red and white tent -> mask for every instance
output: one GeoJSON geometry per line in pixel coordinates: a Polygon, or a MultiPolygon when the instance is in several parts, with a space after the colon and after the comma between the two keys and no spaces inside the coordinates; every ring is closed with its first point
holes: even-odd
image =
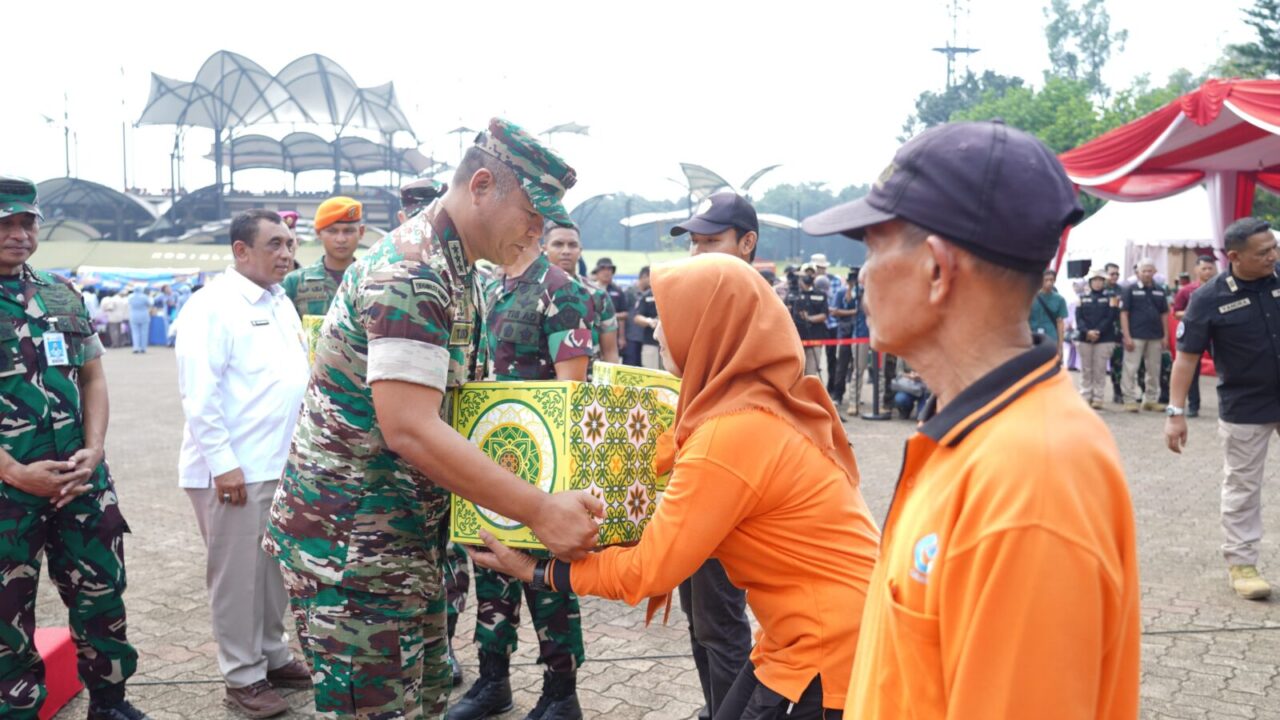
{"type": "Polygon", "coordinates": [[[1226,225],[1251,213],[1257,185],[1280,195],[1280,80],[1209,80],[1198,89],[1145,116],[1059,156],[1071,180],[1084,191],[1107,200],[1142,201],[1167,197],[1203,183],[1209,191],[1211,221],[1219,248],[1226,225]]]}

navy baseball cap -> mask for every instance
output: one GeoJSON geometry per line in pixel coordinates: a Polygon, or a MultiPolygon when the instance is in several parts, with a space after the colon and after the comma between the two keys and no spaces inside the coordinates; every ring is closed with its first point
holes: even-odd
{"type": "Polygon", "coordinates": [[[701,235],[714,235],[732,227],[745,231],[759,232],[759,225],[756,211],[746,199],[735,193],[728,191],[723,191],[711,195],[702,202],[693,216],[672,228],[670,235],[674,237],[687,233],[695,233],[701,235]]]}
{"type": "Polygon", "coordinates": [[[1039,271],[1055,256],[1062,231],[1083,217],[1075,189],[1055,155],[1034,136],[998,121],[951,123],[932,128],[904,144],[865,197],[805,218],[801,226],[808,235],[842,234],[860,240],[869,226],[898,218],[928,229],[991,263],[1020,270],[1039,271]]]}

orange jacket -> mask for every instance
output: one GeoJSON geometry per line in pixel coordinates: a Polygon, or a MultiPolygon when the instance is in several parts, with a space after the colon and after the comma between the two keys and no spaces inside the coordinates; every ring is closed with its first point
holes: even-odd
{"type": "Polygon", "coordinates": [[[872,579],[844,717],[861,720],[946,718],[1129,719],[1138,717],[1140,614],[1133,513],[1117,450],[1105,424],[1081,401],[1050,346],[1040,346],[1002,366],[964,391],[909,439],[903,469],[884,531],[881,558],[872,579]]]}
{"type": "Polygon", "coordinates": [[[568,566],[556,563],[557,586],[562,590],[566,573],[573,592],[626,600],[631,604],[672,590],[712,556],[720,559],[732,583],[747,590],[747,602],[761,625],[751,657],[761,683],[794,702],[817,674],[821,674],[825,707],[843,708],[866,586],[875,558],[879,534],[857,487],[813,444],[773,414],[754,410],[711,418],[698,427],[679,450],[670,484],[650,524],[636,547],[607,549],[568,566]]]}

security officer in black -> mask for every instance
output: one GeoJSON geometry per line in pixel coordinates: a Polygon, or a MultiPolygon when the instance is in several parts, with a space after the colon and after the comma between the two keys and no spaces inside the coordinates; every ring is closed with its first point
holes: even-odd
{"type": "Polygon", "coordinates": [[[1271,436],[1280,431],[1280,278],[1276,277],[1277,241],[1268,222],[1248,216],[1227,227],[1223,246],[1230,261],[1230,271],[1217,276],[1194,293],[1177,331],[1179,353],[1173,368],[1165,434],[1169,449],[1180,453],[1189,435],[1183,409],[1193,375],[1202,353],[1211,347],[1218,377],[1219,429],[1225,454],[1225,475],[1221,492],[1221,522],[1226,542],[1222,545],[1232,588],[1244,599],[1261,599],[1270,595],[1271,587],[1258,571],[1259,544],[1263,534],[1261,499],[1264,465],[1271,436]]]}
{"type": "Polygon", "coordinates": [[[1154,282],[1155,266],[1151,261],[1141,261],[1138,267],[1138,281],[1121,292],[1120,313],[1121,333],[1125,351],[1122,385],[1126,411],[1138,412],[1140,399],[1142,410],[1164,410],[1159,404],[1159,376],[1164,348],[1166,319],[1170,310],[1169,299],[1163,287],[1154,282]],[[1138,379],[1140,365],[1145,365],[1145,383],[1140,395],[1138,379]]]}
{"type": "Polygon", "coordinates": [[[1106,275],[1102,269],[1096,269],[1089,276],[1087,289],[1080,297],[1076,312],[1077,346],[1081,361],[1081,384],[1082,396],[1095,410],[1104,408],[1107,364],[1118,338],[1116,326],[1118,299],[1112,290],[1106,287],[1106,275]]]}
{"type": "MultiPolygon", "coordinates": [[[[829,311],[826,290],[817,288],[813,276],[806,273],[798,274],[788,273],[789,284],[788,293],[785,301],[802,340],[821,340],[827,338],[826,317],[829,311]]],[[[805,347],[805,375],[820,376],[820,359],[823,353],[822,347],[805,347]]]]}

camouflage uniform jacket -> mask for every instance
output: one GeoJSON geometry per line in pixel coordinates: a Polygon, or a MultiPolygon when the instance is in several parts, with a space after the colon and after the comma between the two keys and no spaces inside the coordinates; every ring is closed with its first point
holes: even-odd
{"type": "Polygon", "coordinates": [[[493,379],[501,381],[542,380],[556,379],[555,363],[579,357],[589,357],[592,351],[592,299],[588,292],[561,269],[552,265],[545,255],[540,255],[519,277],[507,278],[500,273],[488,282],[485,292],[489,309],[487,321],[489,352],[493,362],[493,379]]]}
{"type": "Polygon", "coordinates": [[[600,336],[619,330],[615,307],[606,291],[589,283],[581,278],[573,278],[591,294],[593,323],[591,327],[592,335],[593,358],[600,359],[601,355],[600,336]]]}
{"type": "Polygon", "coordinates": [[[312,375],[282,481],[274,501],[264,547],[289,569],[315,578],[318,582],[370,593],[435,596],[440,589],[440,525],[446,514],[448,493],[388,448],[376,420],[369,381],[393,378],[446,390],[473,379],[486,364],[485,349],[477,340],[483,335],[484,302],[453,222],[438,203],[388,234],[346,272],[330,313],[321,327],[312,375]]]}
{"type": "MultiPolygon", "coordinates": [[[[103,355],[103,345],[93,329],[83,300],[70,284],[51,275],[23,265],[17,282],[0,282],[0,446],[18,462],[26,464],[42,460],[66,460],[84,445],[82,405],[79,382],[79,368],[103,355]],[[62,333],[66,345],[67,365],[50,366],[45,351],[45,335],[55,332],[62,333]]],[[[88,481],[94,491],[108,488],[108,470],[103,462],[88,481]]],[[[0,484],[0,498],[12,494],[27,495],[6,484],[0,484]]]]}
{"type": "Polygon", "coordinates": [[[323,256],[316,262],[288,273],[281,283],[285,293],[293,304],[300,317],[307,315],[326,316],[340,285],[326,269],[323,256]]]}

